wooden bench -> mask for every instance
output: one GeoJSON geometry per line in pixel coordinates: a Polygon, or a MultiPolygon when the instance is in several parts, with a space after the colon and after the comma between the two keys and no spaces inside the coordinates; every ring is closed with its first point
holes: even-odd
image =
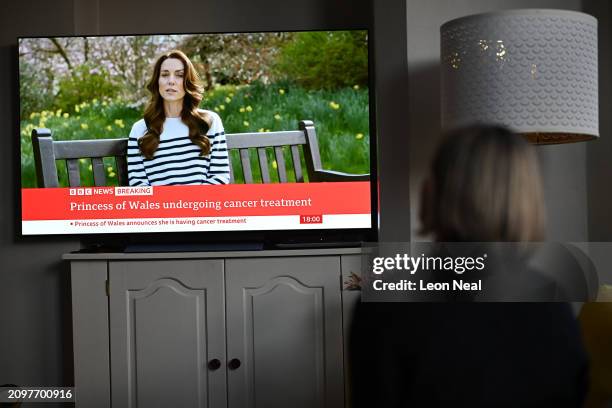
{"type": "MultiPolygon", "coordinates": [[[[270,167],[266,148],[273,148],[279,182],[284,183],[289,182],[288,171],[293,171],[295,182],[305,182],[301,160],[300,145],[302,148],[308,181],[313,182],[348,181],[369,181],[369,174],[352,174],[323,169],[314,125],[312,121],[304,120],[299,122],[299,130],[258,133],[260,132],[226,134],[229,155],[234,149],[238,151],[240,167],[246,183],[255,183],[251,164],[250,149],[255,149],[262,183],[272,183],[270,167]],[[285,158],[283,147],[290,149],[292,166],[288,167],[285,158]]],[[[40,128],[32,131],[32,140],[38,187],[59,187],[57,160],[65,160],[70,188],[81,186],[79,159],[91,159],[94,186],[107,186],[105,166],[103,159],[107,157],[115,157],[119,185],[128,185],[126,151],[127,153],[127,138],[60,141],[53,140],[51,129],[40,128]]],[[[231,183],[234,183],[234,163],[230,163],[231,183]]]]}

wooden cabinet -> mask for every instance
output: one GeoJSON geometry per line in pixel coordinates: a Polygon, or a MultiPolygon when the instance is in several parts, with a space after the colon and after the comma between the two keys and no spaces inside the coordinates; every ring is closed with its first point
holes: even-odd
{"type": "Polygon", "coordinates": [[[170,406],[223,408],[262,407],[343,407],[345,403],[345,364],[347,320],[354,292],[342,292],[342,275],[348,275],[347,265],[358,267],[359,249],[338,250],[264,251],[248,253],[130,254],[66,255],[72,267],[75,380],[77,407],[166,407],[170,406]]]}
{"type": "Polygon", "coordinates": [[[227,348],[229,360],[236,359],[242,361],[241,368],[228,371],[229,407],[309,408],[314,407],[343,407],[343,374],[342,317],[339,257],[297,257],[293,258],[233,259],[226,260],[227,328],[227,348]]]}
{"type": "Polygon", "coordinates": [[[112,407],[224,407],[226,403],[226,366],[221,363],[225,361],[225,334],[223,260],[158,260],[154,261],[131,261],[109,262],[110,365],[112,400],[112,407]],[[216,359],[221,364],[217,367],[211,363],[216,359]]]}

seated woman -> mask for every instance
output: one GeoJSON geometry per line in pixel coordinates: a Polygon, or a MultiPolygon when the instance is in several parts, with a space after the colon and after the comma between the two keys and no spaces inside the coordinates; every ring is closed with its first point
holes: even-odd
{"type": "MultiPolygon", "coordinates": [[[[577,323],[569,305],[565,303],[442,302],[368,303],[358,304],[352,328],[351,349],[353,407],[581,407],[587,392],[588,366],[577,323]]],[[[544,239],[544,209],[543,196],[535,151],[519,136],[498,126],[474,126],[450,133],[437,151],[421,199],[421,220],[423,232],[430,233],[437,242],[515,242],[538,241],[544,239]]],[[[497,264],[504,269],[507,262],[497,264]]]]}
{"type": "Polygon", "coordinates": [[[174,50],[160,56],[154,65],[152,77],[147,85],[151,98],[145,110],[144,117],[133,125],[128,140],[128,170],[129,186],[147,185],[178,185],[229,184],[229,161],[225,135],[221,119],[215,112],[198,109],[203,95],[196,70],[186,55],[182,51],[174,50]]]}

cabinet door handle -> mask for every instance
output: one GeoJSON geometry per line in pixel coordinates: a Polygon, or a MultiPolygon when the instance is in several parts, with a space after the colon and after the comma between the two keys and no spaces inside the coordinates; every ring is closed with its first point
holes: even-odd
{"type": "Polygon", "coordinates": [[[239,359],[235,359],[235,358],[231,360],[230,361],[228,364],[229,368],[232,370],[238,369],[241,365],[241,361],[239,359]]]}
{"type": "Polygon", "coordinates": [[[221,363],[219,359],[213,359],[208,362],[208,368],[211,370],[216,370],[220,368],[221,367],[221,363]]]}

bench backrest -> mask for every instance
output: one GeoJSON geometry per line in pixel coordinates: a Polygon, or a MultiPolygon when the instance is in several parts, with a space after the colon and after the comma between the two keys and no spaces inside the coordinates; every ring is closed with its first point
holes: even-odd
{"type": "MultiPolygon", "coordinates": [[[[252,169],[250,151],[255,151],[262,183],[271,183],[270,167],[276,168],[279,182],[284,183],[289,182],[288,170],[292,171],[296,182],[305,182],[299,146],[302,146],[308,181],[326,181],[369,180],[369,174],[353,175],[323,170],[319,150],[317,138],[313,122],[308,120],[299,121],[299,130],[291,131],[239,133],[226,135],[229,155],[233,151],[238,151],[239,163],[246,184],[255,182],[252,169]],[[275,164],[270,165],[267,151],[271,147],[275,164]],[[291,153],[286,155],[291,158],[292,165],[288,169],[285,154],[286,149],[291,153]]],[[[56,160],[65,160],[70,188],[81,185],[79,159],[91,159],[94,185],[105,186],[107,181],[103,157],[111,157],[115,159],[119,185],[128,185],[126,153],[127,147],[127,138],[60,141],[54,141],[50,129],[35,129],[32,133],[32,139],[38,187],[59,187],[56,160]]],[[[231,183],[235,182],[234,176],[236,163],[230,163],[231,183]]]]}
{"type": "Polygon", "coordinates": [[[126,153],[127,149],[127,138],[59,141],[53,140],[51,130],[41,128],[32,130],[32,142],[38,187],[60,187],[56,160],[65,160],[69,183],[69,187],[77,187],[81,185],[80,168],[79,161],[84,158],[91,159],[92,170],[95,186],[107,186],[106,170],[103,160],[106,157],[114,157],[116,162],[117,176],[120,185],[128,185],[126,153]]]}
{"type": "MultiPolygon", "coordinates": [[[[320,163],[320,157],[315,135],[315,145],[308,143],[307,128],[311,128],[314,133],[314,127],[311,121],[300,121],[300,130],[257,133],[226,134],[228,151],[238,150],[239,156],[239,162],[244,178],[245,183],[254,183],[250,150],[256,151],[256,161],[260,171],[262,183],[271,183],[270,167],[267,152],[268,148],[272,148],[280,183],[288,182],[288,169],[285,158],[284,147],[289,148],[291,155],[292,168],[296,182],[304,182],[304,174],[301,162],[300,145],[303,149],[308,173],[310,176],[312,161],[320,163]]],[[[231,182],[234,183],[234,162],[230,167],[231,182]]]]}

